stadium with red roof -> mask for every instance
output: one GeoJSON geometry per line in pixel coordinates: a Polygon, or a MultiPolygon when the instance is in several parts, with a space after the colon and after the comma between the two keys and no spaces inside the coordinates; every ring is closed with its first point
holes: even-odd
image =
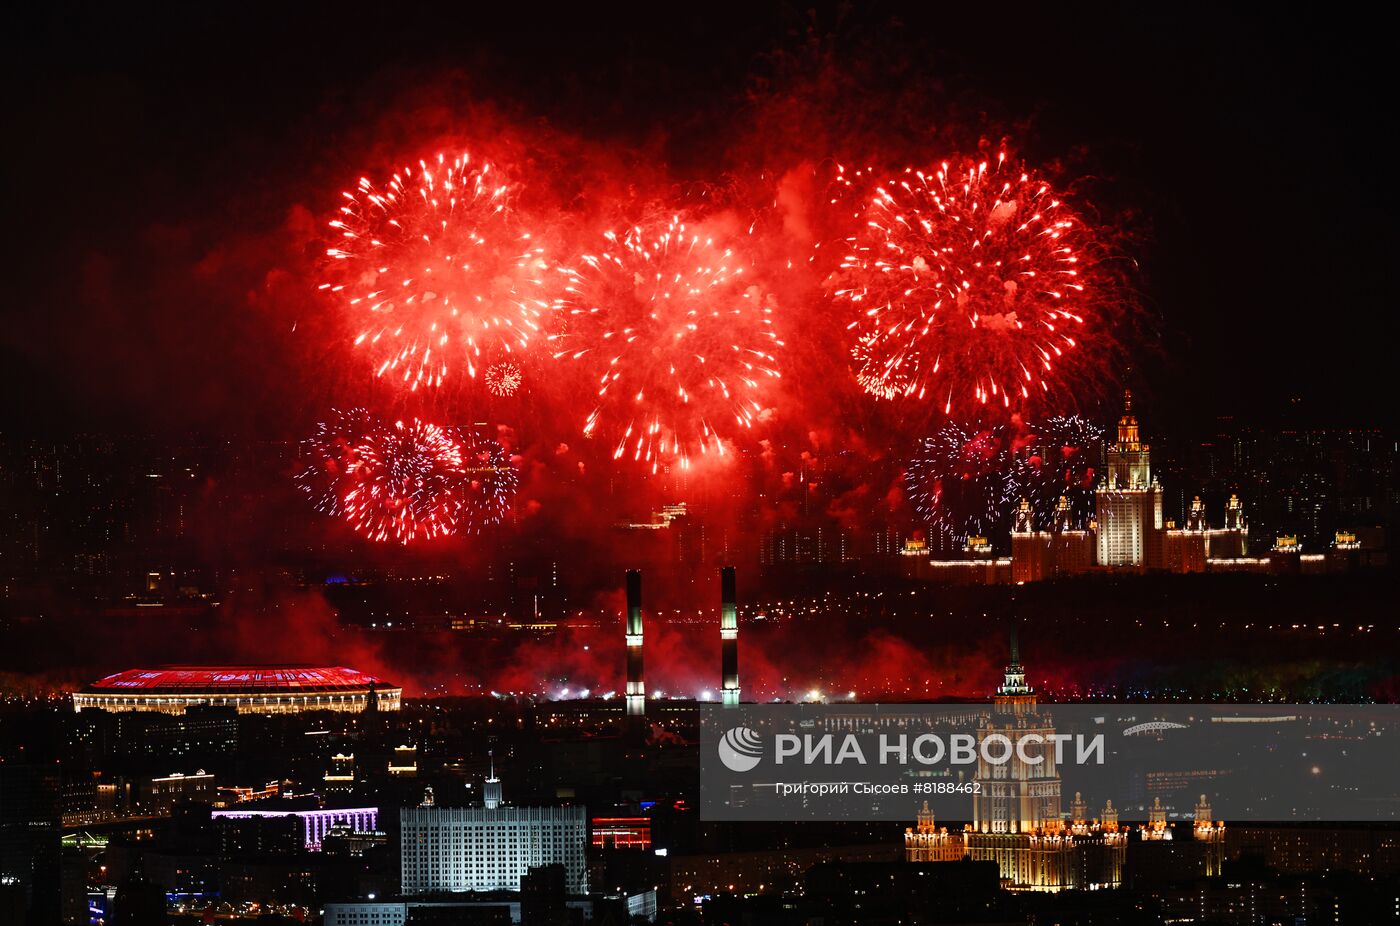
{"type": "Polygon", "coordinates": [[[359,712],[365,710],[399,710],[402,689],[375,676],[344,667],[281,666],[164,666],[155,668],[130,669],[102,678],[73,695],[75,710],[183,712],[187,707],[201,705],[232,706],[242,713],[288,713],[323,710],[359,712]]]}

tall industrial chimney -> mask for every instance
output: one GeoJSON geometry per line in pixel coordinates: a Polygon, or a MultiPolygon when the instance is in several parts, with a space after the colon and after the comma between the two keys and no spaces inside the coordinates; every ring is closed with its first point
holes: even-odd
{"type": "Polygon", "coordinates": [[[625,638],[627,659],[626,712],[628,717],[642,717],[645,713],[645,687],[643,677],[643,622],[641,600],[641,570],[627,570],[626,575],[626,591],[627,609],[625,638]]]}
{"type": "Polygon", "coordinates": [[[722,681],[722,703],[725,708],[738,706],[740,699],[740,689],[738,663],[738,637],[735,568],[730,565],[720,569],[722,601],[721,613],[722,681]]]}

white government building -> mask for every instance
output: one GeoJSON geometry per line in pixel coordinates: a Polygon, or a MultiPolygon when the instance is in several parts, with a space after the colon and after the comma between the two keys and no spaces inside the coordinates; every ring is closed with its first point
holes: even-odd
{"type": "Polygon", "coordinates": [[[520,891],[521,879],[530,868],[558,863],[565,868],[565,889],[570,896],[588,893],[585,852],[588,839],[586,808],[580,807],[519,807],[502,805],[500,783],[493,773],[484,786],[484,806],[473,808],[434,807],[429,797],[420,807],[401,809],[401,882],[403,895],[449,892],[520,891]]]}

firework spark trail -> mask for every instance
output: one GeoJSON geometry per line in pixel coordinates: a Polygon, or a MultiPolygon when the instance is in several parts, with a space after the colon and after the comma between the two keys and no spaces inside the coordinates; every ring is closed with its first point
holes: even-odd
{"type": "Polygon", "coordinates": [[[729,434],[751,428],[764,411],[766,384],[780,376],[776,355],[783,347],[775,328],[771,300],[761,292],[742,242],[728,243],[677,217],[606,234],[598,252],[583,255],[576,266],[564,272],[565,285],[560,299],[562,332],[551,337],[555,357],[576,362],[594,379],[597,403],[584,422],[585,436],[599,435],[614,444],[614,458],[638,461],[656,471],[664,460],[688,467],[695,454],[724,454],[729,434]]]}
{"type": "MultiPolygon", "coordinates": [[[[955,169],[945,163],[930,173],[911,168],[880,183],[859,213],[864,226],[847,241],[848,253],[827,283],[828,295],[849,309],[847,328],[858,381],[867,392],[883,399],[905,398],[936,403],[946,415],[995,405],[1010,410],[1034,404],[1053,389],[1074,385],[1087,364],[1075,358],[1083,338],[1098,329],[1099,316],[1111,309],[1111,288],[1100,258],[1103,250],[1092,229],[1066,205],[1045,180],[1007,165],[1004,153],[994,163],[982,162],[955,169]]],[[[848,177],[843,169],[838,184],[856,188],[870,180],[863,170],[848,177]]]]}
{"type": "Polygon", "coordinates": [[[312,458],[297,480],[319,511],[344,520],[362,536],[374,541],[406,544],[461,533],[473,533],[504,519],[511,506],[519,479],[502,446],[486,437],[415,419],[384,424],[362,409],[336,413],[318,428],[317,434],[307,442],[312,458]]]}
{"type": "Polygon", "coordinates": [[[449,429],[414,419],[368,433],[354,449],[354,455],[346,471],[346,489],[343,495],[345,518],[358,533],[377,542],[392,540],[405,545],[419,539],[429,539],[454,534],[462,500],[463,485],[466,477],[461,445],[449,429]]]}
{"type": "Polygon", "coordinates": [[[459,520],[460,530],[465,533],[478,533],[485,527],[501,523],[509,514],[519,482],[519,476],[504,448],[496,441],[470,431],[462,436],[461,453],[466,480],[462,490],[459,520]]]}
{"type": "Polygon", "coordinates": [[[307,462],[296,478],[297,484],[308,497],[316,510],[330,517],[338,518],[343,516],[342,494],[346,471],[353,459],[354,449],[366,435],[379,426],[373,416],[364,408],[355,408],[346,411],[334,410],[327,420],[318,424],[314,435],[303,442],[307,462]]]}
{"type": "Polygon", "coordinates": [[[542,295],[545,262],[529,231],[520,227],[511,207],[513,187],[491,163],[463,154],[450,158],[442,154],[399,171],[382,187],[362,177],[355,192],[346,192],[336,218],[328,223],[337,242],[327,249],[326,279],[319,286],[346,309],[357,331],[353,343],[372,357],[376,375],[396,380],[410,390],[442,384],[460,366],[473,378],[484,362],[527,351],[539,335],[548,306],[542,295]]]}
{"type": "Polygon", "coordinates": [[[999,427],[970,431],[948,422],[932,436],[924,439],[906,468],[905,476],[907,495],[919,518],[931,530],[953,539],[963,539],[972,534],[986,533],[1004,518],[1014,494],[1009,476],[1011,458],[1004,429],[999,427]]]}
{"type": "Polygon", "coordinates": [[[1016,503],[1023,496],[1030,502],[1034,513],[1034,524],[1037,529],[1049,529],[1059,526],[1056,508],[1062,496],[1068,504],[1069,528],[1082,529],[1091,517],[1094,501],[1094,486],[1099,470],[1099,452],[1103,436],[1103,430],[1086,419],[1076,416],[1056,416],[1030,427],[1031,434],[1015,452],[1009,472],[1010,490],[1016,503]]]}

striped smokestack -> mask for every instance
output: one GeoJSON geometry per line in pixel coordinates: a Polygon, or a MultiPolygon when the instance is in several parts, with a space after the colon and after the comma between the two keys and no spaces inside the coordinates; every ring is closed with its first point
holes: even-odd
{"type": "Polygon", "coordinates": [[[642,717],[645,713],[645,688],[643,674],[643,623],[641,599],[641,574],[639,570],[627,570],[626,575],[626,597],[627,607],[625,639],[627,668],[626,701],[626,714],[630,717],[642,717]]]}
{"type": "Polygon", "coordinates": [[[735,568],[730,565],[720,569],[722,603],[721,607],[722,689],[722,704],[726,707],[736,707],[740,701],[740,689],[738,663],[738,637],[735,568]]]}

